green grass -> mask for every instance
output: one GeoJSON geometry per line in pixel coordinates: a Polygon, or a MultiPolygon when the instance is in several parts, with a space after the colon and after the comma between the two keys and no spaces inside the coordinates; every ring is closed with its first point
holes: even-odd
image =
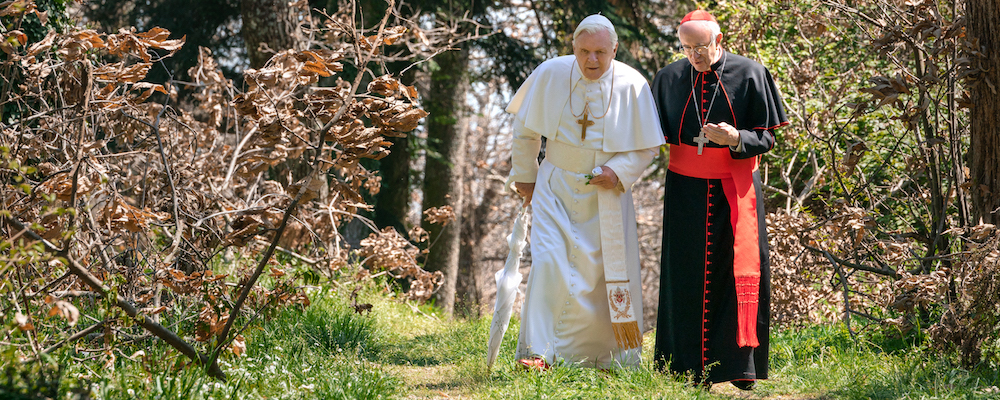
{"type": "MultiPolygon", "coordinates": [[[[379,306],[379,324],[389,329],[380,356],[383,363],[417,367],[438,368],[449,365],[450,376],[429,387],[454,387],[463,397],[479,399],[705,399],[730,398],[807,399],[1000,399],[1000,375],[994,370],[984,369],[969,371],[927,348],[920,339],[901,339],[873,331],[852,337],[841,324],[784,330],[772,332],[770,380],[761,381],[753,393],[742,392],[727,384],[717,384],[709,391],[692,387],[685,377],[666,375],[655,371],[649,358],[652,353],[652,333],[647,334],[644,352],[646,359],[640,368],[607,373],[586,368],[556,367],[545,373],[531,373],[515,369],[513,356],[518,326],[515,318],[502,344],[500,355],[492,371],[485,368],[485,342],[489,333],[490,317],[460,321],[437,321],[388,304],[379,306]]],[[[418,398],[436,398],[435,390],[423,390],[424,386],[408,384],[408,395],[418,398]]],[[[416,380],[404,375],[404,381],[416,380]]]]}
{"type": "MultiPolygon", "coordinates": [[[[639,368],[607,372],[592,369],[558,366],[541,373],[521,371],[513,367],[518,321],[512,321],[495,365],[489,371],[484,365],[491,317],[451,320],[442,317],[431,307],[416,308],[369,288],[361,293],[359,301],[375,304],[371,314],[359,315],[347,306],[346,292],[318,292],[311,294],[312,305],[306,309],[288,308],[246,330],[247,354],[240,358],[228,353],[220,362],[230,379],[219,383],[188,364],[186,359],[157,341],[142,342],[140,347],[120,346],[113,361],[106,355],[77,353],[71,345],[47,358],[49,378],[57,374],[62,380],[57,398],[71,398],[84,386],[97,399],[427,399],[446,398],[483,399],[717,399],[740,398],[765,399],[1000,399],[1000,374],[990,369],[967,370],[927,348],[919,339],[902,340],[877,333],[864,333],[853,339],[841,325],[818,326],[772,332],[771,379],[760,382],[753,393],[740,392],[728,384],[717,384],[710,390],[693,387],[686,378],[655,372],[650,359],[653,334],[646,333],[645,361],[639,368]]],[[[0,382],[0,399],[16,394],[0,382]]]]}
{"type": "Polygon", "coordinates": [[[966,370],[958,366],[945,355],[937,354],[918,341],[907,342],[878,333],[862,335],[856,339],[852,338],[842,325],[812,327],[798,331],[790,330],[781,332],[772,336],[771,367],[775,379],[763,387],[774,393],[805,392],[818,393],[830,398],[845,399],[1000,399],[1000,391],[996,387],[1000,382],[998,373],[985,368],[973,371],[966,370]]]}
{"type": "MultiPolygon", "coordinates": [[[[113,361],[101,355],[83,362],[75,362],[70,357],[78,359],[94,355],[77,353],[69,347],[56,353],[62,359],[55,363],[69,367],[62,374],[61,398],[74,398],[68,394],[76,387],[85,385],[95,399],[182,399],[205,400],[238,399],[387,399],[399,397],[402,383],[399,377],[372,360],[380,346],[381,333],[374,317],[357,315],[348,308],[345,295],[333,293],[315,293],[313,305],[303,310],[292,308],[282,310],[273,318],[256,324],[245,332],[247,351],[241,358],[227,352],[219,362],[229,378],[227,382],[216,381],[197,368],[187,365],[189,360],[158,341],[146,342],[143,347],[119,346],[113,361]]],[[[0,398],[8,397],[0,386],[0,398]]]]}
{"type": "MultiPolygon", "coordinates": [[[[679,398],[702,399],[726,398],[690,386],[684,379],[667,376],[653,370],[651,360],[638,369],[610,372],[602,372],[594,369],[557,366],[546,372],[536,373],[519,370],[514,367],[514,354],[519,321],[514,319],[504,337],[499,356],[491,370],[486,369],[486,343],[491,323],[490,316],[476,319],[452,321],[415,314],[405,307],[376,303],[380,322],[392,333],[385,337],[386,346],[380,355],[383,362],[401,366],[403,373],[419,374],[419,367],[432,367],[449,372],[449,376],[429,380],[426,384],[410,385],[410,396],[417,398],[439,398],[439,388],[453,388],[462,398],[483,399],[675,399],[679,398]]],[[[651,335],[647,335],[646,346],[647,355],[652,353],[651,335]]]]}

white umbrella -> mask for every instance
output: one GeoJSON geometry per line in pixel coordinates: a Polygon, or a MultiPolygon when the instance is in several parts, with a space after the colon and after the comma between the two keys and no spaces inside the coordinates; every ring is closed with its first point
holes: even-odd
{"type": "Polygon", "coordinates": [[[519,291],[518,287],[522,279],[522,275],[519,271],[520,259],[522,251],[526,245],[527,227],[526,219],[527,215],[526,207],[522,207],[515,220],[511,234],[507,238],[509,246],[509,251],[504,267],[495,274],[497,285],[497,291],[495,309],[492,320],[488,345],[487,362],[488,369],[492,366],[499,352],[499,348],[510,321],[513,305],[519,291]]]}

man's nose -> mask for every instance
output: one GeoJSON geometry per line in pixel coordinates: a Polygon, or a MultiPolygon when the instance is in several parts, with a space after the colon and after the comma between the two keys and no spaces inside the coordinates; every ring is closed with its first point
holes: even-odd
{"type": "Polygon", "coordinates": [[[588,57],[588,61],[591,62],[596,62],[598,61],[598,57],[593,53],[591,53],[588,57]]]}

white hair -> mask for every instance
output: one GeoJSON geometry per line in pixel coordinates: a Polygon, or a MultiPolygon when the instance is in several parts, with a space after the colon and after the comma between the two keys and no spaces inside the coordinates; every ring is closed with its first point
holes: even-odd
{"type": "Polygon", "coordinates": [[[613,47],[618,44],[618,37],[612,23],[605,17],[598,14],[597,14],[586,17],[577,27],[573,36],[574,42],[580,34],[585,33],[595,34],[604,31],[608,32],[613,47]]]}
{"type": "MultiPolygon", "coordinates": [[[[690,20],[681,25],[695,25],[701,28],[707,29],[711,29],[711,36],[713,42],[717,41],[720,35],[722,34],[720,25],[716,22],[707,20],[690,20]]],[[[677,29],[680,30],[680,28],[677,29]]]]}

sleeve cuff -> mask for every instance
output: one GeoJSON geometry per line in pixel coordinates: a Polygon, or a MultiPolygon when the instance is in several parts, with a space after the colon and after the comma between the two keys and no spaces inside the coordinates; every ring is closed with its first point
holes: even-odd
{"type": "Polygon", "coordinates": [[[737,153],[742,153],[743,151],[743,145],[742,136],[741,134],[741,139],[739,143],[735,146],[729,146],[732,152],[737,153]]]}

